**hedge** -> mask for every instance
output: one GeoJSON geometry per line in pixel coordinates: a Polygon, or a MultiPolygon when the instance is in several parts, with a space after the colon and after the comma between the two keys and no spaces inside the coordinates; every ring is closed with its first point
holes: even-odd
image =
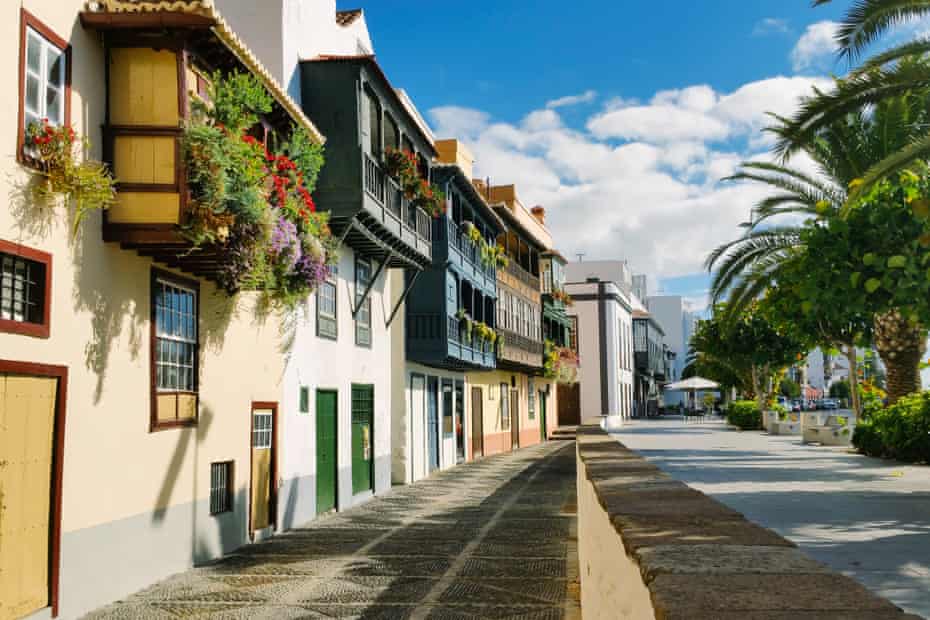
{"type": "Polygon", "coordinates": [[[910,395],[902,398],[896,403],[886,408],[873,412],[869,418],[857,425],[853,438],[853,444],[860,452],[872,456],[895,459],[908,462],[921,462],[930,463],[930,391],[910,395]]]}
{"type": "Polygon", "coordinates": [[[762,418],[761,413],[756,402],[751,400],[743,400],[730,403],[726,413],[728,423],[736,426],[743,430],[758,430],[762,428],[762,418]]]}

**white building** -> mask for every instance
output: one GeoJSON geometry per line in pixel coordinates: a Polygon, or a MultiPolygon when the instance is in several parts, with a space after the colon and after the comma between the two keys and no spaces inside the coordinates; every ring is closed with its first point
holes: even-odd
{"type": "MultiPolygon", "coordinates": [[[[665,333],[664,342],[670,351],[676,355],[671,367],[672,372],[666,381],[673,382],[679,380],[686,365],[690,343],[690,339],[699,318],[697,314],[689,310],[683,298],[676,295],[655,295],[647,297],[644,301],[649,311],[660,324],[665,333]]],[[[684,395],[676,392],[670,392],[665,395],[665,403],[670,406],[684,401],[684,395]]]]}
{"type": "Polygon", "coordinates": [[[624,261],[594,261],[566,264],[566,289],[575,303],[566,311],[575,321],[576,344],[580,361],[579,380],[579,405],[582,423],[597,421],[603,416],[619,416],[625,419],[633,415],[633,334],[630,271],[624,261]]]}
{"type": "MultiPolygon", "coordinates": [[[[404,282],[390,275],[398,267],[417,269],[409,258],[430,233],[408,229],[413,251],[383,226],[360,231],[358,221],[344,221],[333,211],[334,233],[345,236],[337,272],[287,328],[290,347],[284,378],[282,453],[280,458],[279,527],[288,529],[327,511],[351,507],[391,488],[392,350],[396,349],[389,323],[402,309],[395,313],[403,291],[391,291],[391,282],[404,282]]],[[[421,130],[419,117],[411,111],[409,99],[388,84],[372,58],[373,48],[362,10],[338,11],[334,0],[272,0],[260,3],[241,0],[217,0],[231,23],[279,81],[285,84],[308,116],[320,118],[329,142],[318,194],[319,208],[325,210],[362,195],[361,209],[368,209],[368,191],[342,195],[344,167],[332,162],[370,160],[386,146],[376,142],[387,134],[367,103],[362,105],[356,88],[336,81],[321,101],[319,84],[327,83],[326,72],[356,72],[365,83],[365,97],[392,123],[394,139],[402,139],[432,159],[432,137],[421,130]],[[337,102],[355,122],[334,126],[331,112],[319,109],[337,102]],[[340,58],[325,67],[328,57],[340,58]]]]}

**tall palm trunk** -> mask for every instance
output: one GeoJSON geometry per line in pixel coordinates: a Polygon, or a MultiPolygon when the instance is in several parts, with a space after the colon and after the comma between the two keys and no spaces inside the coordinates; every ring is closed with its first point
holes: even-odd
{"type": "Polygon", "coordinates": [[[849,379],[851,406],[857,418],[861,415],[861,411],[859,394],[857,350],[854,344],[848,344],[846,350],[846,355],[849,362],[849,379]]]}
{"type": "Polygon", "coordinates": [[[889,403],[894,403],[903,396],[920,390],[921,386],[919,368],[921,359],[926,350],[926,329],[910,320],[895,310],[875,316],[874,331],[876,348],[886,368],[887,391],[889,403]]]}

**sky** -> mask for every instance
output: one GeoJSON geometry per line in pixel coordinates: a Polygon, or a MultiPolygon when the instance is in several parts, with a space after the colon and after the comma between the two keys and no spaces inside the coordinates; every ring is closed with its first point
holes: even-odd
{"type": "Polygon", "coordinates": [[[837,59],[832,39],[836,22],[849,4],[843,0],[813,10],[808,0],[672,0],[662,3],[635,0],[474,0],[466,4],[420,0],[339,1],[339,9],[363,7],[378,59],[393,85],[406,89],[439,138],[461,138],[476,155],[475,174],[496,184],[515,184],[524,204],[546,206],[548,224],[562,253],[571,258],[583,252],[586,259],[627,259],[636,273],[648,273],[660,292],[684,295],[697,309],[705,304],[709,278],[703,265],[706,255],[716,246],[737,236],[753,205],[766,194],[759,186],[721,181],[747,159],[769,159],[770,137],[760,131],[767,123],[767,112],[789,114],[813,86],[829,87],[831,74],[843,74],[848,67],[837,59]]]}

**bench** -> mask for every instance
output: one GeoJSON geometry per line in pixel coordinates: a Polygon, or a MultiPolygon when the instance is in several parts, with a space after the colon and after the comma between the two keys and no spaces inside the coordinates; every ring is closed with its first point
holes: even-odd
{"type": "Polygon", "coordinates": [[[802,443],[817,443],[828,446],[850,446],[856,422],[854,415],[850,414],[838,414],[828,415],[822,425],[812,425],[804,427],[802,431],[802,443]]]}

